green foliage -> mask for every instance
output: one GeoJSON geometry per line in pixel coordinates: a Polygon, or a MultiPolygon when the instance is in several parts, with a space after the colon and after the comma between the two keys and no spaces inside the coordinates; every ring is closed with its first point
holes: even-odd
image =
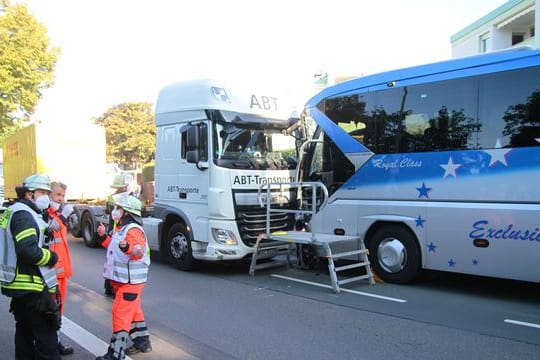
{"type": "Polygon", "coordinates": [[[107,162],[114,162],[119,164],[125,169],[134,169],[138,168],[155,155],[155,139],[156,129],[154,121],[154,116],[151,104],[146,102],[126,102],[109,108],[103,115],[98,118],[94,119],[95,123],[104,127],[106,136],[106,152],[107,162]]]}
{"type": "Polygon", "coordinates": [[[8,0],[4,0],[0,5],[0,142],[2,142],[8,134],[13,132],[15,128],[20,127],[20,122],[28,119],[33,112],[41,96],[43,90],[50,87],[53,83],[55,66],[60,52],[58,48],[51,47],[45,26],[40,23],[30,15],[26,6],[18,4],[12,6],[8,0]]]}
{"type": "Polygon", "coordinates": [[[143,164],[142,171],[142,180],[143,182],[147,182],[154,181],[154,177],[155,163],[153,162],[151,162],[144,165],[143,164]]]}

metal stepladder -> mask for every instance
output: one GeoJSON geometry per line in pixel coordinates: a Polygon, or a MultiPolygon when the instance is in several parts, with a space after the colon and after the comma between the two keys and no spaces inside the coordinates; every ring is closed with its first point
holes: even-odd
{"type": "Polygon", "coordinates": [[[296,244],[312,245],[317,248],[317,252],[327,258],[332,290],[336,293],[340,293],[340,285],[367,279],[370,285],[375,283],[374,277],[368,257],[368,251],[365,247],[363,240],[357,236],[338,235],[301,231],[288,231],[270,232],[270,213],[275,212],[315,215],[317,211],[317,203],[316,196],[318,188],[322,192],[323,198],[319,208],[323,208],[328,199],[328,193],[325,185],[319,182],[295,182],[291,183],[269,183],[261,185],[258,196],[261,207],[266,207],[266,232],[258,237],[253,251],[249,274],[253,276],[256,270],[284,265],[291,266],[291,252],[296,249],[296,244]],[[284,187],[296,188],[300,191],[307,187],[311,189],[312,198],[310,210],[301,209],[297,210],[271,207],[271,190],[278,188],[282,193],[284,187]],[[355,242],[355,250],[335,253],[332,249],[332,244],[355,242]],[[365,268],[365,274],[339,279],[337,273],[343,271],[356,268],[365,268]],[[258,263],[259,260],[272,258],[280,254],[286,256],[286,260],[282,260],[271,262],[258,263]],[[339,259],[354,257],[355,259],[346,265],[335,267],[335,261],[339,259]],[[263,201],[263,190],[265,190],[265,201],[263,201]]]}

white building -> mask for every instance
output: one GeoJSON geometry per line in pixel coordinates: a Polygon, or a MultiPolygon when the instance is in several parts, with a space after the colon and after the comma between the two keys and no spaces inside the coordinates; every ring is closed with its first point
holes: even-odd
{"type": "Polygon", "coordinates": [[[525,45],[540,47],[540,37],[535,37],[535,28],[540,26],[540,19],[536,17],[536,13],[540,13],[540,3],[533,0],[510,0],[468,26],[451,36],[452,56],[454,58],[525,45]]]}

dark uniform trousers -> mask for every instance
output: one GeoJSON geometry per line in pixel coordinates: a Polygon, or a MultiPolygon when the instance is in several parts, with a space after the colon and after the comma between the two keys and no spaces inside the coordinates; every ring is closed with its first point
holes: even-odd
{"type": "Polygon", "coordinates": [[[55,319],[48,314],[39,311],[38,307],[40,299],[40,294],[35,294],[28,294],[24,296],[12,298],[11,305],[11,309],[14,315],[16,323],[15,344],[15,354],[16,360],[61,360],[58,348],[58,340],[55,319]]]}

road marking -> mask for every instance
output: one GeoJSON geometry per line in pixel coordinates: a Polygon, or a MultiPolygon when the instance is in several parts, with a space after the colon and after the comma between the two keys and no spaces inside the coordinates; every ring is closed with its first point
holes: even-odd
{"type": "MultiPolygon", "coordinates": [[[[63,315],[62,320],[62,326],[60,331],[75,342],[88,351],[94,355],[100,356],[106,353],[109,344],[100,339],[80,326],[69,319],[63,315]]],[[[132,360],[130,357],[126,356],[125,359],[132,360]]]]}
{"type": "Polygon", "coordinates": [[[531,323],[527,322],[517,321],[518,320],[505,319],[504,322],[516,325],[527,326],[527,327],[538,328],[540,329],[540,324],[531,323]]]}
{"type": "MultiPolygon", "coordinates": [[[[340,291],[364,296],[371,297],[394,302],[403,303],[407,302],[407,300],[389,297],[370,293],[341,288],[340,291]]],[[[322,284],[315,282],[308,281],[290,277],[280,275],[276,274],[272,274],[271,276],[283,279],[301,283],[312,285],[325,288],[332,289],[331,285],[322,284]]]]}

